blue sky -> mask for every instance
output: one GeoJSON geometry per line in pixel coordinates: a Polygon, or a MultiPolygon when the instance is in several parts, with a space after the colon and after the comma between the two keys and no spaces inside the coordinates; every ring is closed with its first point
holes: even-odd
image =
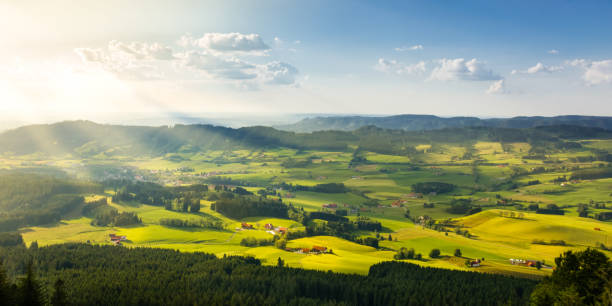
{"type": "Polygon", "coordinates": [[[34,117],[51,112],[69,117],[92,117],[103,112],[136,111],[150,112],[333,113],[394,114],[405,113],[484,116],[547,115],[573,114],[612,115],[612,41],[609,33],[612,28],[612,3],[602,1],[166,1],[18,1],[0,4],[0,36],[4,40],[0,55],[0,110],[24,117],[34,117]]]}

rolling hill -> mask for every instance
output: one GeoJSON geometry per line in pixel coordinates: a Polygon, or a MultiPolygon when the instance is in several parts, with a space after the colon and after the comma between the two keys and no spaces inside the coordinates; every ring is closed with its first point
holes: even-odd
{"type": "Polygon", "coordinates": [[[410,153],[414,146],[425,143],[440,142],[460,143],[476,141],[528,142],[533,146],[562,142],[572,139],[591,138],[612,138],[612,131],[594,127],[572,126],[568,125],[550,126],[522,129],[487,127],[471,127],[423,131],[405,131],[386,129],[370,126],[360,128],[354,131],[326,131],[310,133],[299,133],[277,130],[273,128],[260,126],[235,129],[209,125],[183,125],[152,127],[97,124],[89,121],[67,121],[53,124],[32,125],[10,130],[0,134],[0,153],[6,154],[23,155],[38,153],[57,156],[71,155],[82,157],[90,157],[98,155],[111,156],[162,156],[169,153],[193,152],[211,150],[224,150],[273,148],[316,149],[340,151],[347,151],[349,147],[357,147],[379,153],[404,155],[410,153]]]}
{"type": "Polygon", "coordinates": [[[281,130],[299,132],[309,132],[329,130],[348,131],[353,131],[365,126],[374,126],[387,129],[397,129],[411,131],[423,131],[449,128],[478,127],[519,128],[530,128],[540,126],[563,125],[573,125],[587,127],[595,127],[612,130],[612,117],[582,116],[530,117],[497,118],[487,119],[482,119],[475,117],[456,117],[444,118],[431,115],[415,115],[407,114],[384,117],[362,116],[313,117],[304,119],[294,124],[275,126],[281,130]]]}

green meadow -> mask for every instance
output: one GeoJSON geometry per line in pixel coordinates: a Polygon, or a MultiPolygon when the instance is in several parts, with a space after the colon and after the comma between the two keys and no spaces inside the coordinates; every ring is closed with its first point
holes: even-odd
{"type": "Polygon", "coordinates": [[[366,151],[359,163],[352,163],[353,155],[349,152],[283,149],[191,152],[187,150],[155,158],[139,158],[95,156],[87,160],[5,156],[0,161],[0,168],[15,169],[33,165],[73,169],[78,176],[87,177],[92,174],[83,169],[89,164],[116,169],[128,169],[136,175],[166,186],[178,186],[199,183],[214,185],[221,179],[255,192],[274,189],[275,195],[270,195],[307,212],[332,211],[322,208],[324,204],[336,203],[339,210],[346,210],[350,221],[364,216],[381,223],[381,232],[361,230],[357,234],[362,237],[381,237],[377,248],[334,236],[320,235],[291,239],[287,243],[288,249],[309,248],[323,246],[334,251],[328,254],[306,254],[280,249],[272,245],[247,247],[240,244],[244,238],[271,240],[274,236],[264,228],[265,224],[286,227],[291,232],[305,231],[305,225],[292,220],[265,216],[231,219],[211,209],[213,202],[201,198],[201,210],[196,213],[170,211],[158,206],[132,202],[110,202],[113,191],[108,189],[105,194],[88,195],[88,201],[107,196],[110,205],[119,211],[134,213],[142,220],[142,224],[124,227],[92,225],[92,219],[78,215],[47,226],[26,227],[20,230],[27,244],[37,241],[41,245],[75,242],[88,242],[94,244],[110,244],[108,234],[126,235],[125,247],[142,247],[165,248],[183,251],[253,256],[272,266],[281,258],[291,267],[365,274],[371,265],[392,259],[400,248],[412,248],[423,256],[422,260],[405,260],[425,266],[508,274],[526,277],[540,277],[550,273],[550,269],[539,269],[510,265],[509,259],[532,259],[554,265],[554,258],[564,251],[612,245],[612,222],[594,220],[594,215],[612,210],[612,177],[569,181],[575,169],[598,168],[601,162],[583,159],[594,154],[592,150],[612,150],[612,142],[608,140],[582,140],[583,148],[553,152],[539,159],[528,158],[531,146],[526,143],[477,142],[467,145],[448,143],[414,144],[414,152],[403,155],[384,154],[366,151]],[[161,225],[160,220],[169,218],[190,221],[213,219],[222,221],[223,229],[191,228],[175,228],[161,225]],[[342,193],[328,193],[302,190],[292,191],[277,186],[286,184],[310,187],[327,183],[341,183],[350,190],[342,193]],[[423,182],[440,182],[454,185],[453,191],[440,193],[415,193],[414,185],[423,182]],[[469,215],[449,212],[455,199],[464,199],[482,211],[469,215]],[[538,214],[526,208],[534,204],[541,208],[552,203],[564,211],[565,215],[538,214]],[[485,258],[481,267],[468,268],[463,264],[467,258],[485,258]],[[578,216],[578,204],[588,204],[588,218],[578,216]],[[534,244],[537,239],[546,242],[562,240],[566,245],[534,244]],[[440,249],[442,257],[429,258],[431,249],[440,249]],[[427,226],[419,223],[420,216],[434,220],[427,226]],[[501,212],[521,214],[520,218],[507,217],[501,212]],[[562,184],[555,180],[565,175],[569,182],[562,184]],[[253,229],[241,229],[241,223],[253,224],[253,229]],[[453,256],[455,249],[461,249],[462,258],[453,256]],[[457,229],[470,235],[456,233],[457,229]],[[296,161],[298,166],[287,166],[296,161]]]}

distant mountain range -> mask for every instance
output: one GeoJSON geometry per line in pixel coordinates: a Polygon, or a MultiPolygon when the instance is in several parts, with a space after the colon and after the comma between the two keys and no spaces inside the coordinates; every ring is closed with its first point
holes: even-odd
{"type": "Polygon", "coordinates": [[[299,133],[279,130],[269,127],[258,126],[235,129],[209,125],[181,125],[152,127],[148,126],[130,126],[99,124],[88,121],[69,121],[60,123],[25,126],[0,133],[0,154],[26,155],[39,153],[50,156],[71,156],[99,158],[125,156],[161,156],[178,153],[191,153],[209,150],[226,150],[247,149],[256,150],[279,147],[312,150],[321,149],[325,150],[344,151],[357,147],[369,151],[387,154],[410,154],[418,144],[437,142],[464,144],[476,141],[528,142],[533,146],[558,146],[570,139],[590,139],[599,138],[612,139],[612,129],[606,130],[601,128],[570,125],[545,126],[534,128],[519,129],[492,127],[471,127],[438,129],[426,131],[408,131],[385,129],[373,126],[362,127],[354,131],[325,131],[309,133],[299,133]]]}
{"type": "Polygon", "coordinates": [[[612,131],[612,117],[588,116],[580,116],[574,115],[550,117],[522,117],[482,119],[475,117],[455,117],[445,118],[432,115],[396,115],[384,117],[364,116],[339,116],[307,118],[293,124],[275,126],[277,129],[296,132],[309,132],[330,130],[343,131],[353,131],[365,126],[374,126],[387,129],[394,129],[410,131],[417,131],[434,130],[447,128],[478,127],[519,128],[528,128],[541,126],[568,125],[587,127],[596,127],[612,131]]]}

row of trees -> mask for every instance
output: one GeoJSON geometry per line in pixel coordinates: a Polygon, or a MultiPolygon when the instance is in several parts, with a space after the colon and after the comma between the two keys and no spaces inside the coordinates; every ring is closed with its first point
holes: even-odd
{"type": "Polygon", "coordinates": [[[223,222],[220,220],[215,218],[207,217],[208,218],[191,219],[187,220],[172,218],[163,218],[159,220],[160,225],[171,227],[184,228],[206,228],[220,230],[224,229],[223,222]]]}
{"type": "Polygon", "coordinates": [[[434,193],[446,193],[454,190],[456,186],[452,184],[440,182],[422,182],[411,185],[413,192],[425,194],[434,193]]]}
{"type": "Polygon", "coordinates": [[[238,196],[240,197],[228,198],[224,197],[218,200],[214,204],[214,210],[222,214],[231,218],[238,219],[255,216],[264,216],[282,218],[288,218],[288,206],[278,200],[260,197],[244,196],[238,196]]]}
{"type": "Polygon", "coordinates": [[[120,212],[114,207],[108,205],[107,198],[102,198],[95,201],[89,202],[84,205],[82,209],[82,214],[92,218],[91,224],[95,226],[128,226],[142,223],[142,221],[135,212],[120,212]]]}

